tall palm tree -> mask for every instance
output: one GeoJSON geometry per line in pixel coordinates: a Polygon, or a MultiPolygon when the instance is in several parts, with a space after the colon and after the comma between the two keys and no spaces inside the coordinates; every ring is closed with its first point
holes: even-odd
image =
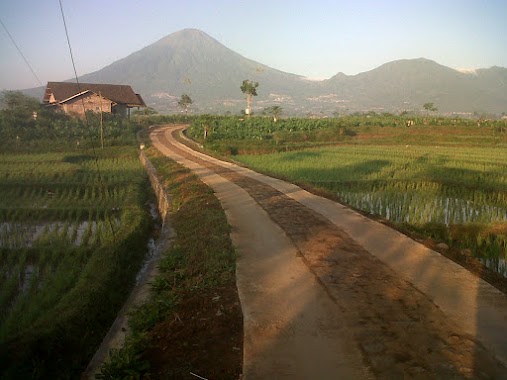
{"type": "Polygon", "coordinates": [[[182,94],[180,100],[178,101],[178,105],[185,111],[185,115],[187,115],[189,106],[194,102],[192,100],[188,94],[182,94]]]}
{"type": "Polygon", "coordinates": [[[246,94],[247,98],[247,107],[245,113],[248,115],[252,114],[251,113],[251,100],[252,96],[257,96],[257,92],[256,90],[259,85],[259,83],[248,80],[244,80],[241,85],[240,88],[242,92],[246,94]]]}

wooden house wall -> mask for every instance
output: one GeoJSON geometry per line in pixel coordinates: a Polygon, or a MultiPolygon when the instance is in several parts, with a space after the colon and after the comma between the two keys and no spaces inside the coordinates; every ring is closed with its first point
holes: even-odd
{"type": "Polygon", "coordinates": [[[112,113],[112,105],[111,101],[96,94],[92,93],[88,93],[65,102],[62,106],[64,112],[70,114],[77,114],[82,116],[84,115],[83,106],[83,102],[85,111],[92,111],[98,113],[102,111],[104,113],[112,113]]]}

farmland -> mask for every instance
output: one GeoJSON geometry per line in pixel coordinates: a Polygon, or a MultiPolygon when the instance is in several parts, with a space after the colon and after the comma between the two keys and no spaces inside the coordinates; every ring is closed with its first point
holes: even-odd
{"type": "MultiPolygon", "coordinates": [[[[97,160],[89,151],[14,155],[6,154],[0,155],[0,247],[0,261],[2,269],[0,277],[1,298],[0,339],[4,345],[19,339],[29,342],[36,340],[33,331],[51,335],[53,329],[83,320],[103,333],[105,324],[100,329],[95,318],[111,318],[132,283],[133,277],[144,255],[148,223],[144,209],[146,181],[134,148],[106,148],[97,154],[97,160]],[[119,288],[116,292],[111,287],[112,283],[119,288]]],[[[77,344],[72,340],[97,341],[101,335],[72,337],[73,330],[69,329],[58,340],[48,344],[68,345],[77,344]]],[[[47,355],[62,355],[51,351],[47,355]]],[[[23,350],[31,348],[29,343],[23,350]]],[[[91,350],[84,344],[84,350],[91,350]]]]}
{"type": "Polygon", "coordinates": [[[439,118],[429,119],[415,119],[415,126],[407,127],[405,118],[390,116],[363,117],[320,120],[286,120],[282,124],[259,118],[254,121],[225,121],[223,130],[220,122],[213,120],[195,121],[188,134],[206,144],[206,148],[222,154],[233,153],[235,159],[257,170],[324,189],[347,205],[372,215],[386,219],[399,228],[441,240],[458,249],[470,249],[474,255],[496,271],[506,275],[505,261],[507,245],[507,142],[504,121],[483,121],[439,118]],[[206,143],[198,130],[207,124],[208,134],[206,143]]]}
{"type": "Polygon", "coordinates": [[[137,157],[133,125],[122,125],[116,120],[107,121],[104,128],[105,144],[102,150],[97,143],[98,127],[62,116],[45,115],[38,120],[21,123],[16,135],[9,141],[9,128],[12,124],[5,110],[0,116],[0,132],[4,137],[0,165],[0,378],[76,378],[86,365],[112,322],[134,283],[136,274],[144,258],[152,223],[146,206],[150,196],[146,175],[137,157]]]}
{"type": "Polygon", "coordinates": [[[440,117],[404,116],[369,114],[323,119],[291,118],[282,119],[274,123],[272,118],[260,117],[247,118],[211,116],[201,116],[194,119],[187,133],[191,137],[201,143],[205,143],[208,150],[227,155],[268,153],[302,149],[333,144],[372,145],[419,145],[430,146],[434,145],[449,146],[507,147],[507,124],[505,120],[478,120],[440,117]],[[406,126],[410,123],[414,123],[411,127],[406,126]],[[203,137],[206,130],[206,139],[203,137]]]}

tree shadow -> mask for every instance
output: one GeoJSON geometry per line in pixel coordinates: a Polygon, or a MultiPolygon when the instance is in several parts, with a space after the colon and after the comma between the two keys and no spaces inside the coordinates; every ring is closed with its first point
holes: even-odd
{"type": "Polygon", "coordinates": [[[356,181],[350,181],[351,173],[367,177],[374,177],[375,173],[380,173],[383,169],[391,164],[388,160],[370,160],[361,163],[334,168],[316,168],[312,167],[300,168],[288,168],[285,170],[287,178],[297,178],[305,182],[313,183],[318,185],[327,184],[324,186],[333,191],[346,187],[349,188],[352,186],[361,185],[368,187],[368,184],[376,180],[356,181]]]}

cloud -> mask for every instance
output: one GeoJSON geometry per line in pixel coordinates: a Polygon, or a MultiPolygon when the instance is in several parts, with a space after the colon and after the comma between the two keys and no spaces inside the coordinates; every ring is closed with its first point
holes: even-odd
{"type": "Polygon", "coordinates": [[[473,68],[456,68],[455,70],[462,73],[468,74],[477,75],[477,69],[473,68]]]}

